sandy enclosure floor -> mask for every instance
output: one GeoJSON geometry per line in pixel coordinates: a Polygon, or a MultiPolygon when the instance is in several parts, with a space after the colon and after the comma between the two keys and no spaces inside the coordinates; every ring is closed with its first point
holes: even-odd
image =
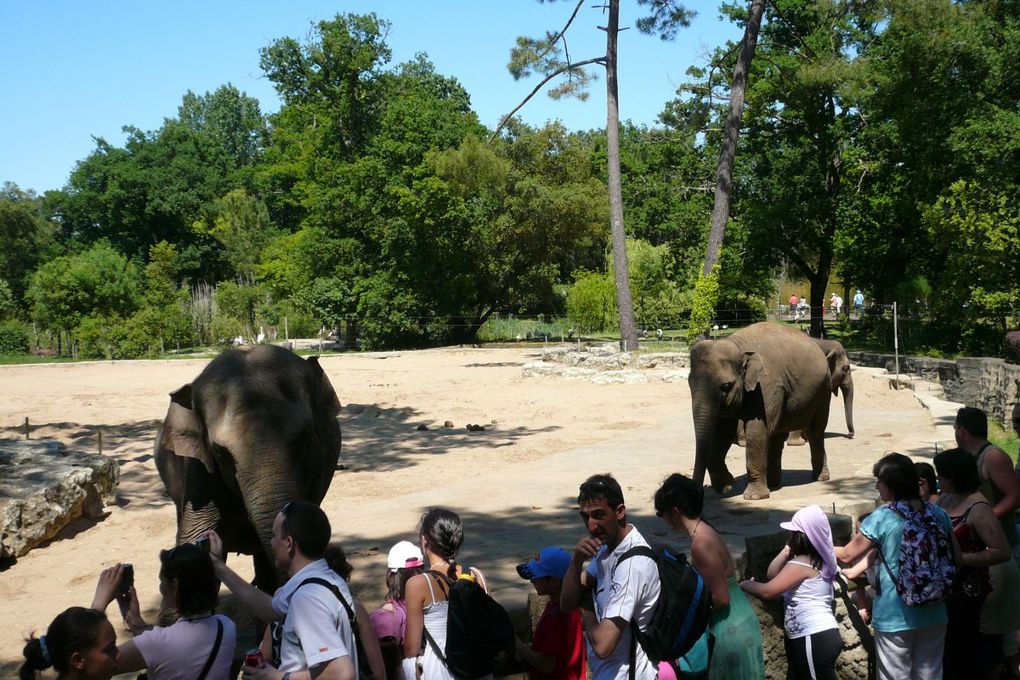
{"type": "MultiPolygon", "coordinates": [[[[343,436],[342,462],[323,505],[355,566],[354,589],[370,608],[381,602],[386,550],[397,540],[414,538],[417,520],[426,508],[441,505],[459,511],[467,528],[462,561],[483,567],[503,600],[524,599],[529,586],[517,577],[513,566],[546,545],[572,546],[582,534],[574,500],[578,483],[594,472],[613,471],[624,487],[631,519],[646,535],[674,541],[653,514],[650,498],[661,479],[672,471],[690,472],[693,466],[694,438],[687,381],[666,383],[653,370],[646,385],[599,385],[562,378],[522,378],[522,364],[539,359],[542,349],[463,349],[327,356],[320,360],[344,406],[340,418],[343,436]],[[466,423],[483,423],[486,432],[467,432],[466,423]]],[[[29,416],[33,438],[55,438],[75,448],[96,451],[98,430],[102,430],[104,451],[122,466],[117,502],[102,522],[80,521],[0,574],[0,678],[12,674],[24,634],[41,629],[65,606],[89,604],[100,569],[119,560],[133,562],[141,601],[151,620],[158,605],[158,551],[174,543],[175,518],[152,461],[152,444],[168,403],[168,393],[195,377],[206,362],[187,360],[0,367],[0,437],[18,438],[24,418],[29,416]]],[[[706,514],[740,550],[745,534],[778,530],[777,522],[806,503],[839,504],[873,498],[870,464],[885,451],[898,450],[921,459],[931,456],[936,436],[931,417],[909,392],[893,392],[875,372],[855,372],[857,438],[846,440],[841,400],[833,401],[827,438],[831,483],[810,483],[808,447],[788,448],[784,455],[785,485],[766,502],[743,502],[743,449],[732,448],[727,461],[739,482],[734,494],[724,499],[708,491],[706,514]]],[[[231,566],[250,575],[250,559],[232,556],[231,566]]],[[[233,603],[224,590],[223,607],[228,613],[233,603]]],[[[117,620],[118,636],[128,636],[117,620]]]]}

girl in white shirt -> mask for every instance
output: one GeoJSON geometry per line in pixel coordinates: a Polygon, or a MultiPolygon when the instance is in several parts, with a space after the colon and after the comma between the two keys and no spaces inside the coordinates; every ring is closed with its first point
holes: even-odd
{"type": "Polygon", "coordinates": [[[809,506],[797,512],[790,522],[781,523],[781,527],[790,531],[790,536],[785,546],[769,565],[767,582],[759,583],[752,578],[739,584],[743,590],[761,599],[774,599],[782,594],[786,604],[784,620],[785,644],[791,676],[797,680],[836,680],[835,663],[843,645],[833,611],[833,595],[832,582],[837,569],[828,519],[819,506],[809,506]]]}

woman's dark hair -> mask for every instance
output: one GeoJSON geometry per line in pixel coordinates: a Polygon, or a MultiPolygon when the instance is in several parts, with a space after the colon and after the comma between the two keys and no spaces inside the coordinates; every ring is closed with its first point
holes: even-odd
{"type": "Polygon", "coordinates": [[[820,555],[805,533],[800,531],[792,530],[788,539],[787,544],[790,548],[791,552],[791,556],[796,556],[805,555],[810,557],[811,563],[816,569],[820,569],[823,563],[820,555]]]}
{"type": "Polygon", "coordinates": [[[345,581],[349,581],[352,572],[354,568],[347,559],[345,551],[340,543],[335,542],[328,545],[324,554],[324,558],[328,566],[345,581]]]}
{"type": "Polygon", "coordinates": [[[417,567],[401,568],[394,570],[387,570],[386,584],[388,590],[386,599],[399,601],[404,599],[406,584],[413,576],[424,572],[422,565],[417,567]]]}
{"type": "Polygon", "coordinates": [[[976,460],[973,456],[959,448],[954,448],[943,451],[935,456],[934,462],[939,475],[950,481],[953,487],[953,492],[961,494],[968,494],[978,490],[980,483],[976,460]]]}
{"type": "Polygon", "coordinates": [[[168,581],[177,579],[177,610],[183,616],[196,616],[214,611],[218,603],[218,595],[220,588],[220,581],[216,578],[211,558],[202,548],[190,543],[183,543],[171,549],[161,551],[160,556],[161,565],[160,576],[168,581]]]}
{"type": "Polygon", "coordinates": [[[419,535],[425,538],[432,547],[449,565],[447,575],[451,578],[456,578],[456,555],[463,542],[463,525],[459,516],[455,512],[440,508],[435,508],[426,513],[422,518],[419,535]]]}
{"type": "Polygon", "coordinates": [[[19,670],[19,680],[34,680],[37,672],[52,667],[59,673],[67,673],[70,669],[70,657],[75,652],[83,652],[98,646],[102,625],[108,621],[104,613],[97,610],[80,607],[71,607],[59,614],[50,624],[45,635],[45,644],[49,659],[43,651],[43,642],[33,635],[27,639],[23,652],[25,660],[19,670]]]}
{"type": "Polygon", "coordinates": [[[654,495],[654,506],[657,512],[661,514],[675,507],[685,516],[691,518],[700,516],[703,508],[704,496],[704,489],[689,478],[679,473],[674,473],[667,477],[654,495]]]}
{"type": "Polygon", "coordinates": [[[935,469],[931,464],[924,462],[918,462],[914,464],[919,477],[919,481],[923,481],[928,484],[929,494],[938,492],[938,486],[935,469]]]}
{"type": "Polygon", "coordinates": [[[889,453],[874,464],[873,471],[874,477],[888,488],[895,501],[919,499],[919,479],[917,471],[912,461],[907,457],[898,453],[889,453]]]}

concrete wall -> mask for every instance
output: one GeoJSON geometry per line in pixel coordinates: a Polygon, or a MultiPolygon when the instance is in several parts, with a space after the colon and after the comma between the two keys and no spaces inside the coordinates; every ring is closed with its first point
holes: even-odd
{"type": "MultiPolygon", "coordinates": [[[[946,399],[982,409],[990,417],[1008,430],[1012,407],[1020,397],[1020,365],[1010,364],[999,358],[967,357],[951,360],[924,357],[900,356],[899,361],[899,370],[901,374],[913,375],[942,386],[946,399]]],[[[859,365],[884,368],[891,373],[895,368],[895,356],[890,354],[852,351],[847,353],[852,362],[859,365]]]]}

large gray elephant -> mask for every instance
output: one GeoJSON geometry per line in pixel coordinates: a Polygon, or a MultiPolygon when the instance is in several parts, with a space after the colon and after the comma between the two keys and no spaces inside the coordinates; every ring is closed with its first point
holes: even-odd
{"type": "Polygon", "coordinates": [[[253,554],[257,586],[272,593],[278,582],[270,545],[274,517],[286,503],[297,499],[320,503],[329,487],[338,462],[342,436],[336,417],[341,407],[333,387],[314,356],[304,360],[284,348],[269,345],[229,350],[217,356],[194,381],[170,393],[170,406],[155,443],[155,464],[178,513],[177,543],[190,542],[211,528],[221,535],[226,551],[253,554]]]}
{"type": "Polygon", "coordinates": [[[736,438],[738,423],[742,424],[746,433],[746,464],[748,479],[744,497],[751,500],[768,498],[770,489],[781,486],[781,458],[787,434],[800,429],[811,448],[812,479],[827,480],[829,476],[824,445],[824,434],[830,407],[830,362],[835,355],[826,356],[818,345],[801,332],[774,323],[758,323],[736,332],[727,338],[700,341],[692,347],[689,379],[696,439],[694,481],[703,483],[706,469],[714,489],[720,492],[729,492],[734,478],[725,464],[726,453],[736,438]]]}

